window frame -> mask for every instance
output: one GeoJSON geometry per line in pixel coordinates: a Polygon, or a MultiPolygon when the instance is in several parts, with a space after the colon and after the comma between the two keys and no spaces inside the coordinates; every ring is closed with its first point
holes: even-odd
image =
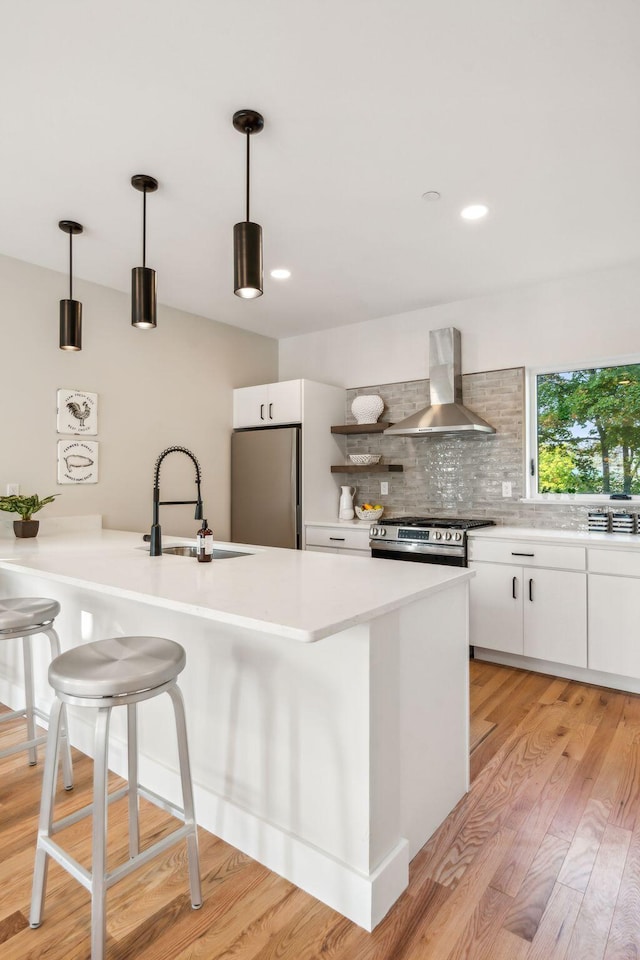
{"type": "Polygon", "coordinates": [[[640,504],[640,495],[632,495],[630,500],[612,500],[610,494],[561,493],[543,494],[538,491],[537,378],[541,375],[636,364],[640,364],[640,353],[610,357],[573,363],[548,365],[525,368],[525,393],[526,397],[525,410],[525,481],[526,499],[537,503],[594,504],[599,505],[610,504],[640,504]],[[532,463],[535,472],[532,474],[532,463]]]}

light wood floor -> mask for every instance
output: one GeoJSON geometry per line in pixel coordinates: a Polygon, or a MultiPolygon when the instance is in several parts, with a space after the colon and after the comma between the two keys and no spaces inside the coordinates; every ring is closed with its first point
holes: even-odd
{"type": "MultiPolygon", "coordinates": [[[[640,697],[473,661],[471,667],[473,788],[412,863],[409,888],[373,934],[368,934],[273,873],[202,830],[201,839],[204,907],[196,913],[190,909],[184,850],[180,847],[116,886],[108,898],[108,960],[311,960],[562,960],[636,960],[640,955],[640,697]]],[[[85,960],[89,954],[89,894],[52,862],[44,922],[39,930],[30,930],[27,923],[41,768],[28,768],[23,756],[0,761],[0,955],[3,960],[85,960]]],[[[77,787],[71,794],[61,793],[59,810],[71,811],[86,802],[91,776],[90,761],[75,753],[77,787]]],[[[113,812],[110,854],[116,860],[127,855],[124,805],[113,812]]],[[[87,865],[89,820],[68,829],[66,841],[87,865]]],[[[146,838],[157,837],[167,827],[167,816],[145,803],[146,838]]],[[[14,735],[6,724],[0,746],[14,735]]]]}

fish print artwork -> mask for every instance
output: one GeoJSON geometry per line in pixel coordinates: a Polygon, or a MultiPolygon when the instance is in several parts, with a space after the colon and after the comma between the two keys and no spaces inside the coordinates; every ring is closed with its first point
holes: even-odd
{"type": "Polygon", "coordinates": [[[63,388],[57,390],[57,432],[61,434],[88,435],[97,435],[98,431],[97,415],[98,405],[98,394],[63,388]]]}
{"type": "Polygon", "coordinates": [[[88,441],[68,439],[58,441],[58,483],[63,484],[98,483],[98,455],[99,443],[95,441],[88,441]]]}

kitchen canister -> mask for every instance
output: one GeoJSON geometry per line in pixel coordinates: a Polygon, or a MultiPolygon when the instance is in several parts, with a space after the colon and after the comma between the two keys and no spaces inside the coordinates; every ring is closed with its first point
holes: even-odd
{"type": "Polygon", "coordinates": [[[381,397],[377,395],[360,395],[355,398],[352,403],[351,408],[352,413],[358,424],[376,423],[384,408],[384,403],[381,397]]]}

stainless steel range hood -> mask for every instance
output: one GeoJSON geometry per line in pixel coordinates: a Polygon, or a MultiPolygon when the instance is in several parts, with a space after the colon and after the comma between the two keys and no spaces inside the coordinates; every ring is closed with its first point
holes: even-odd
{"type": "Polygon", "coordinates": [[[496,433],[495,429],[475,413],[464,406],[462,402],[461,344],[460,332],[456,328],[451,327],[429,332],[430,367],[429,372],[431,405],[386,429],[383,434],[390,435],[409,436],[454,434],[474,436],[496,433]]]}

